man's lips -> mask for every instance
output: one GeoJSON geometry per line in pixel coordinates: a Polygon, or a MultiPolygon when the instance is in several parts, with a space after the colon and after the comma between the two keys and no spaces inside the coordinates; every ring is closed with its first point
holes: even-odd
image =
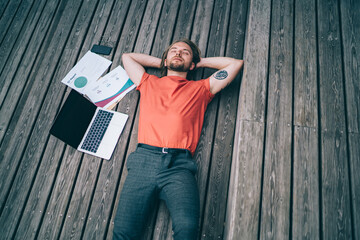
{"type": "Polygon", "coordinates": [[[173,60],[182,61],[183,61],[183,59],[178,57],[174,57],[173,60]]]}

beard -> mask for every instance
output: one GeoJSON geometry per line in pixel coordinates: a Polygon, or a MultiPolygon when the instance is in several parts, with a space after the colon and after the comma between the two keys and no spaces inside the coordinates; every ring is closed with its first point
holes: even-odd
{"type": "Polygon", "coordinates": [[[170,63],[167,67],[167,69],[178,72],[188,72],[190,70],[190,66],[185,66],[185,64],[183,62],[179,63],[170,62],[170,63]]]}

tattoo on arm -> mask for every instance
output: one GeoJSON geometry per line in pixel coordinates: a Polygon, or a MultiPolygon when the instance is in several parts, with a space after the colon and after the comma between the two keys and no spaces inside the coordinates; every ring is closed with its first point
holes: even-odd
{"type": "Polygon", "coordinates": [[[218,80],[223,80],[227,78],[228,76],[228,72],[226,70],[223,70],[219,71],[214,74],[214,78],[218,80]]]}

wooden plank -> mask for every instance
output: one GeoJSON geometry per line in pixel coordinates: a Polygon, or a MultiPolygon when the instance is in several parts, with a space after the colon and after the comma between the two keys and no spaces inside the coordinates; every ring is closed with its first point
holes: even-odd
{"type": "Polygon", "coordinates": [[[308,239],[320,239],[320,208],[319,201],[320,197],[319,192],[319,144],[318,140],[319,136],[318,125],[318,97],[317,74],[316,20],[315,1],[311,0],[295,2],[295,37],[294,102],[294,126],[293,169],[293,195],[292,214],[291,218],[292,222],[292,238],[297,239],[307,238],[308,239]]]}
{"type": "Polygon", "coordinates": [[[350,204],[348,160],[346,136],[344,100],[343,72],[341,54],[339,16],[338,1],[321,1],[318,1],[318,36],[319,58],[320,93],[321,125],[321,147],[322,187],[322,229],[324,239],[333,238],[339,239],[344,238],[352,238],[352,234],[350,204]]]}
{"type": "Polygon", "coordinates": [[[317,65],[316,30],[316,15],[315,0],[307,0],[305,1],[297,1],[295,5],[295,56],[294,89],[294,125],[299,126],[314,127],[318,127],[318,97],[317,74],[317,65]]]}
{"type": "Polygon", "coordinates": [[[234,146],[234,151],[231,170],[231,178],[229,186],[229,191],[227,211],[225,226],[224,239],[232,240],[233,239],[257,239],[258,232],[260,225],[259,220],[260,208],[259,210],[260,202],[261,182],[263,159],[264,124],[260,122],[241,120],[237,118],[234,146]]]}
{"type": "Polygon", "coordinates": [[[319,134],[318,129],[298,126],[294,127],[294,162],[293,191],[292,234],[292,238],[297,239],[320,239],[320,213],[319,200],[320,196],[319,181],[319,147],[318,136],[319,134]]]}
{"type": "Polygon", "coordinates": [[[360,168],[360,133],[349,133],[348,138],[350,151],[349,152],[350,163],[351,187],[352,197],[351,195],[352,203],[353,225],[354,235],[354,239],[360,239],[360,229],[355,226],[359,226],[360,220],[360,176],[358,172],[360,168]]]}
{"type": "Polygon", "coordinates": [[[240,91],[240,102],[238,112],[239,110],[241,114],[237,116],[241,119],[252,121],[264,122],[265,118],[264,113],[265,115],[266,93],[266,83],[268,71],[268,56],[269,46],[270,16],[271,6],[270,2],[264,2],[260,0],[255,0],[250,2],[250,7],[248,17],[248,26],[246,35],[245,50],[245,61],[241,88],[246,89],[246,91],[240,91]],[[252,66],[248,70],[247,66],[252,66]]]}
{"type": "Polygon", "coordinates": [[[333,131],[327,131],[323,130],[321,134],[322,177],[322,226],[323,238],[326,239],[333,237],[337,239],[352,239],[352,230],[351,223],[349,183],[348,158],[346,147],[346,135],[347,134],[333,131]]]}
{"type": "Polygon", "coordinates": [[[340,1],[341,13],[342,46],[343,55],[345,84],[347,112],[347,130],[350,132],[359,133],[360,131],[360,57],[360,42],[359,38],[360,34],[360,27],[359,23],[360,15],[360,1],[348,1],[340,1]]]}
{"type": "Polygon", "coordinates": [[[294,6],[293,1],[273,0],[272,5],[271,36],[270,66],[268,96],[267,118],[266,129],[266,134],[263,187],[261,218],[261,227],[260,238],[265,239],[287,239],[290,235],[290,226],[289,215],[290,217],[291,167],[292,129],[292,95],[293,81],[292,77],[293,69],[293,10],[294,6]]]}
{"type": "MultiPolygon", "coordinates": [[[[25,8],[29,6],[29,3],[25,1],[24,4],[22,0],[16,0],[10,2],[4,12],[0,20],[0,44],[2,43],[3,39],[7,33],[11,24],[14,19],[19,8],[23,5],[23,9],[25,6],[25,8]]],[[[18,17],[20,16],[18,15],[17,15],[18,17]]]]}
{"type": "MultiPolygon", "coordinates": [[[[61,10],[59,13],[53,23],[53,27],[59,25],[64,28],[61,36],[59,36],[60,32],[54,35],[50,34],[46,41],[44,48],[40,50],[40,58],[37,59],[37,66],[34,70],[33,74],[29,77],[31,83],[28,87],[23,95],[19,106],[16,110],[6,136],[0,148],[0,152],[3,157],[3,161],[0,163],[1,175],[3,178],[0,184],[1,205],[3,205],[10,187],[18,165],[21,161],[22,155],[24,148],[27,144],[28,138],[32,130],[32,125],[36,119],[38,110],[40,107],[47,87],[46,80],[49,81],[45,76],[51,75],[56,66],[54,63],[60,54],[61,45],[59,41],[64,42],[64,39],[66,31],[70,31],[73,19],[77,9],[75,4],[69,11],[67,17],[61,18],[61,10]],[[32,90],[31,86],[35,86],[32,90]]],[[[1,115],[5,112],[1,111],[1,115]]]]}
{"type": "Polygon", "coordinates": [[[360,129],[360,70],[360,43],[359,39],[360,29],[359,21],[360,15],[360,1],[340,1],[340,7],[342,43],[343,60],[344,66],[345,88],[345,94],[348,138],[349,150],[349,156],[350,178],[351,185],[352,215],[353,239],[360,239],[360,229],[355,226],[360,226],[360,180],[358,172],[360,168],[360,151],[359,153],[360,139],[359,135],[360,129]]]}
{"type": "Polygon", "coordinates": [[[260,202],[263,156],[264,124],[266,85],[268,66],[269,36],[270,26],[270,1],[263,2],[254,0],[250,2],[248,16],[248,20],[246,34],[244,60],[245,62],[243,76],[241,84],[236,123],[236,130],[235,135],[229,189],[228,203],[227,207],[225,233],[224,239],[257,239],[260,225],[259,221],[260,209],[260,202]]]}
{"type": "MultiPolygon", "coordinates": [[[[8,92],[9,88],[12,84],[13,77],[17,71],[17,69],[21,67],[20,63],[22,59],[25,52],[29,52],[27,48],[33,48],[32,43],[35,35],[42,40],[43,36],[39,34],[38,30],[40,26],[44,27],[44,26],[48,27],[50,25],[51,19],[54,10],[58,4],[58,1],[49,1],[48,3],[45,1],[36,1],[32,8],[19,33],[9,34],[6,36],[3,42],[0,46],[0,71],[1,75],[0,80],[0,108],[1,108],[8,92]],[[45,4],[47,4],[47,9],[43,12],[45,4]]],[[[26,81],[21,81],[23,86],[25,85],[26,81]]],[[[42,34],[44,35],[46,31],[42,34]]]]}
{"type": "MultiPolygon", "coordinates": [[[[43,152],[42,148],[44,148],[50,127],[50,122],[48,124],[46,129],[43,124],[35,125],[35,127],[29,134],[30,140],[27,146],[23,143],[26,148],[24,155],[25,157],[22,161],[7,201],[9,202],[9,210],[15,203],[18,210],[16,211],[3,212],[0,219],[15,219],[19,218],[19,213],[23,207],[24,203],[28,194],[24,194],[30,191],[33,180],[39,165],[41,153],[43,152]],[[25,193],[18,196],[18,191],[25,193]]],[[[68,64],[74,62],[78,54],[79,45],[81,45],[82,37],[87,33],[87,28],[81,27],[88,23],[94,10],[82,4],[78,17],[75,21],[74,27],[69,28],[71,31],[68,43],[66,46],[68,50],[65,50],[62,55],[63,61],[68,64]],[[83,31],[79,33],[79,29],[83,29],[83,31]]],[[[32,125],[41,105],[35,102],[35,99],[28,97],[26,103],[29,108],[34,110],[32,116],[28,117],[33,119],[30,123],[32,125]],[[33,101],[29,101],[30,98],[33,101]]],[[[41,80],[43,85],[39,86],[35,84],[33,88],[29,89],[30,96],[41,96],[38,92],[42,87],[43,92],[46,92],[46,82],[41,80]]],[[[59,64],[61,65],[55,70],[55,83],[60,84],[58,83],[59,75],[65,75],[66,65],[59,64]]],[[[41,122],[42,121],[49,122],[46,117],[37,119],[41,122]]],[[[52,41],[54,48],[58,46],[58,42],[52,41]]],[[[49,91],[50,97],[56,96],[58,94],[50,92],[49,91]]],[[[6,230],[8,234],[12,234],[12,230],[6,230]]],[[[23,119],[20,118],[18,123],[22,124],[23,119]]],[[[96,6],[95,2],[90,5],[94,8],[96,6]]],[[[77,13],[76,7],[72,13],[77,13]]],[[[71,21],[71,15],[67,16],[71,21]]],[[[13,228],[15,228],[16,224],[12,224],[13,228]]],[[[53,112],[53,117],[55,116],[55,112],[53,112]]],[[[14,149],[11,151],[15,151],[18,149],[14,149]]],[[[48,110],[45,115],[49,113],[48,110]]],[[[46,109],[46,104],[44,106],[46,109]]]]}

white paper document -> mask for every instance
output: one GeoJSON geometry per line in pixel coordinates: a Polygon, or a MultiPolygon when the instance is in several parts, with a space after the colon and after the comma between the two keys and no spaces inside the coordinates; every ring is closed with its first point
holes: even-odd
{"type": "Polygon", "coordinates": [[[110,72],[96,81],[90,83],[86,90],[86,94],[89,99],[99,107],[107,108],[119,101],[123,97],[130,91],[135,88],[135,86],[128,76],[125,70],[120,66],[118,66],[110,72]]]}
{"type": "Polygon", "coordinates": [[[92,52],[88,51],[80,60],[70,71],[65,77],[62,82],[70,87],[83,94],[84,94],[89,84],[90,83],[96,81],[106,70],[111,64],[111,61],[92,52]]]}

